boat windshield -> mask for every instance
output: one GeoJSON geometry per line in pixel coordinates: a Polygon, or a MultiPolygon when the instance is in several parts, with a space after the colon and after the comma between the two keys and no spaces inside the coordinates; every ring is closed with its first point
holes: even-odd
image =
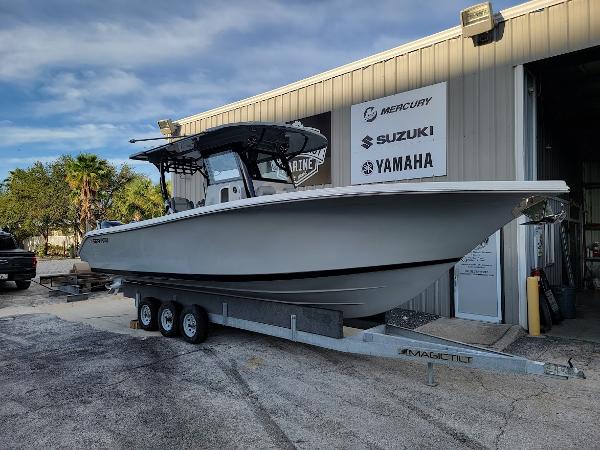
{"type": "Polygon", "coordinates": [[[277,158],[272,155],[259,152],[248,156],[251,160],[247,165],[252,178],[256,180],[260,180],[276,182],[293,184],[293,183],[287,172],[283,163],[277,158]]]}
{"type": "Polygon", "coordinates": [[[213,184],[217,183],[221,183],[238,179],[241,177],[237,159],[234,153],[227,151],[228,152],[219,153],[211,156],[206,159],[205,162],[207,169],[209,179],[209,183],[213,184]]]}

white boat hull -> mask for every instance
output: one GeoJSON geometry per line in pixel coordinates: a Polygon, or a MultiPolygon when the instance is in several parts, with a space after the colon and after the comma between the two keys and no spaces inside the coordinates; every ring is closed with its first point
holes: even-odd
{"type": "Polygon", "coordinates": [[[550,195],[569,192],[564,182],[471,182],[467,183],[433,183],[373,185],[299,192],[247,199],[188,211],[150,220],[88,233],[81,247],[80,255],[94,270],[131,276],[146,276],[181,280],[212,293],[324,307],[343,311],[345,317],[359,317],[380,313],[402,304],[420,293],[485,238],[513,219],[513,210],[524,198],[534,195],[550,195]]]}

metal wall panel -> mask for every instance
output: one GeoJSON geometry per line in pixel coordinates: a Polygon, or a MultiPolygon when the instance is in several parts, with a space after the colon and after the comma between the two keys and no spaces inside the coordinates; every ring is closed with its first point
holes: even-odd
{"type": "MultiPolygon", "coordinates": [[[[536,0],[502,12],[491,43],[475,46],[471,38],[463,39],[458,28],[375,55],[344,68],[336,69],[260,96],[180,120],[184,126],[193,122],[195,133],[226,122],[260,120],[264,121],[291,120],[332,110],[332,185],[337,186],[350,184],[350,105],[442,81],[448,81],[448,143],[447,176],[435,180],[476,180],[480,179],[503,180],[515,179],[514,132],[514,66],[600,44],[600,0],[536,0]],[[223,113],[236,110],[224,118],[223,113]]],[[[503,269],[505,308],[505,321],[518,324],[518,305],[516,223],[504,226],[503,269]]],[[[450,313],[448,280],[446,276],[410,303],[415,308],[446,315],[450,313]]],[[[202,183],[195,177],[179,179],[174,177],[175,193],[198,201],[196,191],[202,183]]]]}

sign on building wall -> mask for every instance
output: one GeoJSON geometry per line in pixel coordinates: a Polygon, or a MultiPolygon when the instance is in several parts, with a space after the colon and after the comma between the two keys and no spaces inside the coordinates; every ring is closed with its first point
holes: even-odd
{"type": "Polygon", "coordinates": [[[500,232],[497,231],[468,254],[454,268],[455,277],[454,281],[455,309],[456,317],[474,320],[479,320],[497,323],[502,321],[501,294],[500,232]]]}
{"type": "Polygon", "coordinates": [[[322,135],[326,137],[329,143],[328,147],[320,150],[300,154],[290,161],[290,165],[294,179],[297,185],[302,186],[309,186],[327,184],[331,183],[331,113],[328,112],[316,115],[289,122],[287,123],[299,123],[304,126],[318,129],[322,135]]]}
{"type": "Polygon", "coordinates": [[[354,105],[351,109],[351,184],[374,183],[446,175],[446,144],[447,90],[446,81],[437,84],[354,105]]]}

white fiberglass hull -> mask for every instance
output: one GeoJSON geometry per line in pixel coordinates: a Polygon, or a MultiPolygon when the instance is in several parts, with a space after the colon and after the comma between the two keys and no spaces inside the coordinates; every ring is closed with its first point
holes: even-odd
{"type": "Polygon", "coordinates": [[[160,218],[87,233],[79,254],[94,270],[127,275],[131,277],[146,276],[177,279],[210,293],[318,306],[344,311],[344,317],[357,317],[380,313],[406,302],[422,291],[485,238],[513,219],[513,209],[525,198],[534,195],[551,195],[569,192],[564,182],[484,182],[370,185],[299,192],[260,197],[200,208],[160,218]]]}

